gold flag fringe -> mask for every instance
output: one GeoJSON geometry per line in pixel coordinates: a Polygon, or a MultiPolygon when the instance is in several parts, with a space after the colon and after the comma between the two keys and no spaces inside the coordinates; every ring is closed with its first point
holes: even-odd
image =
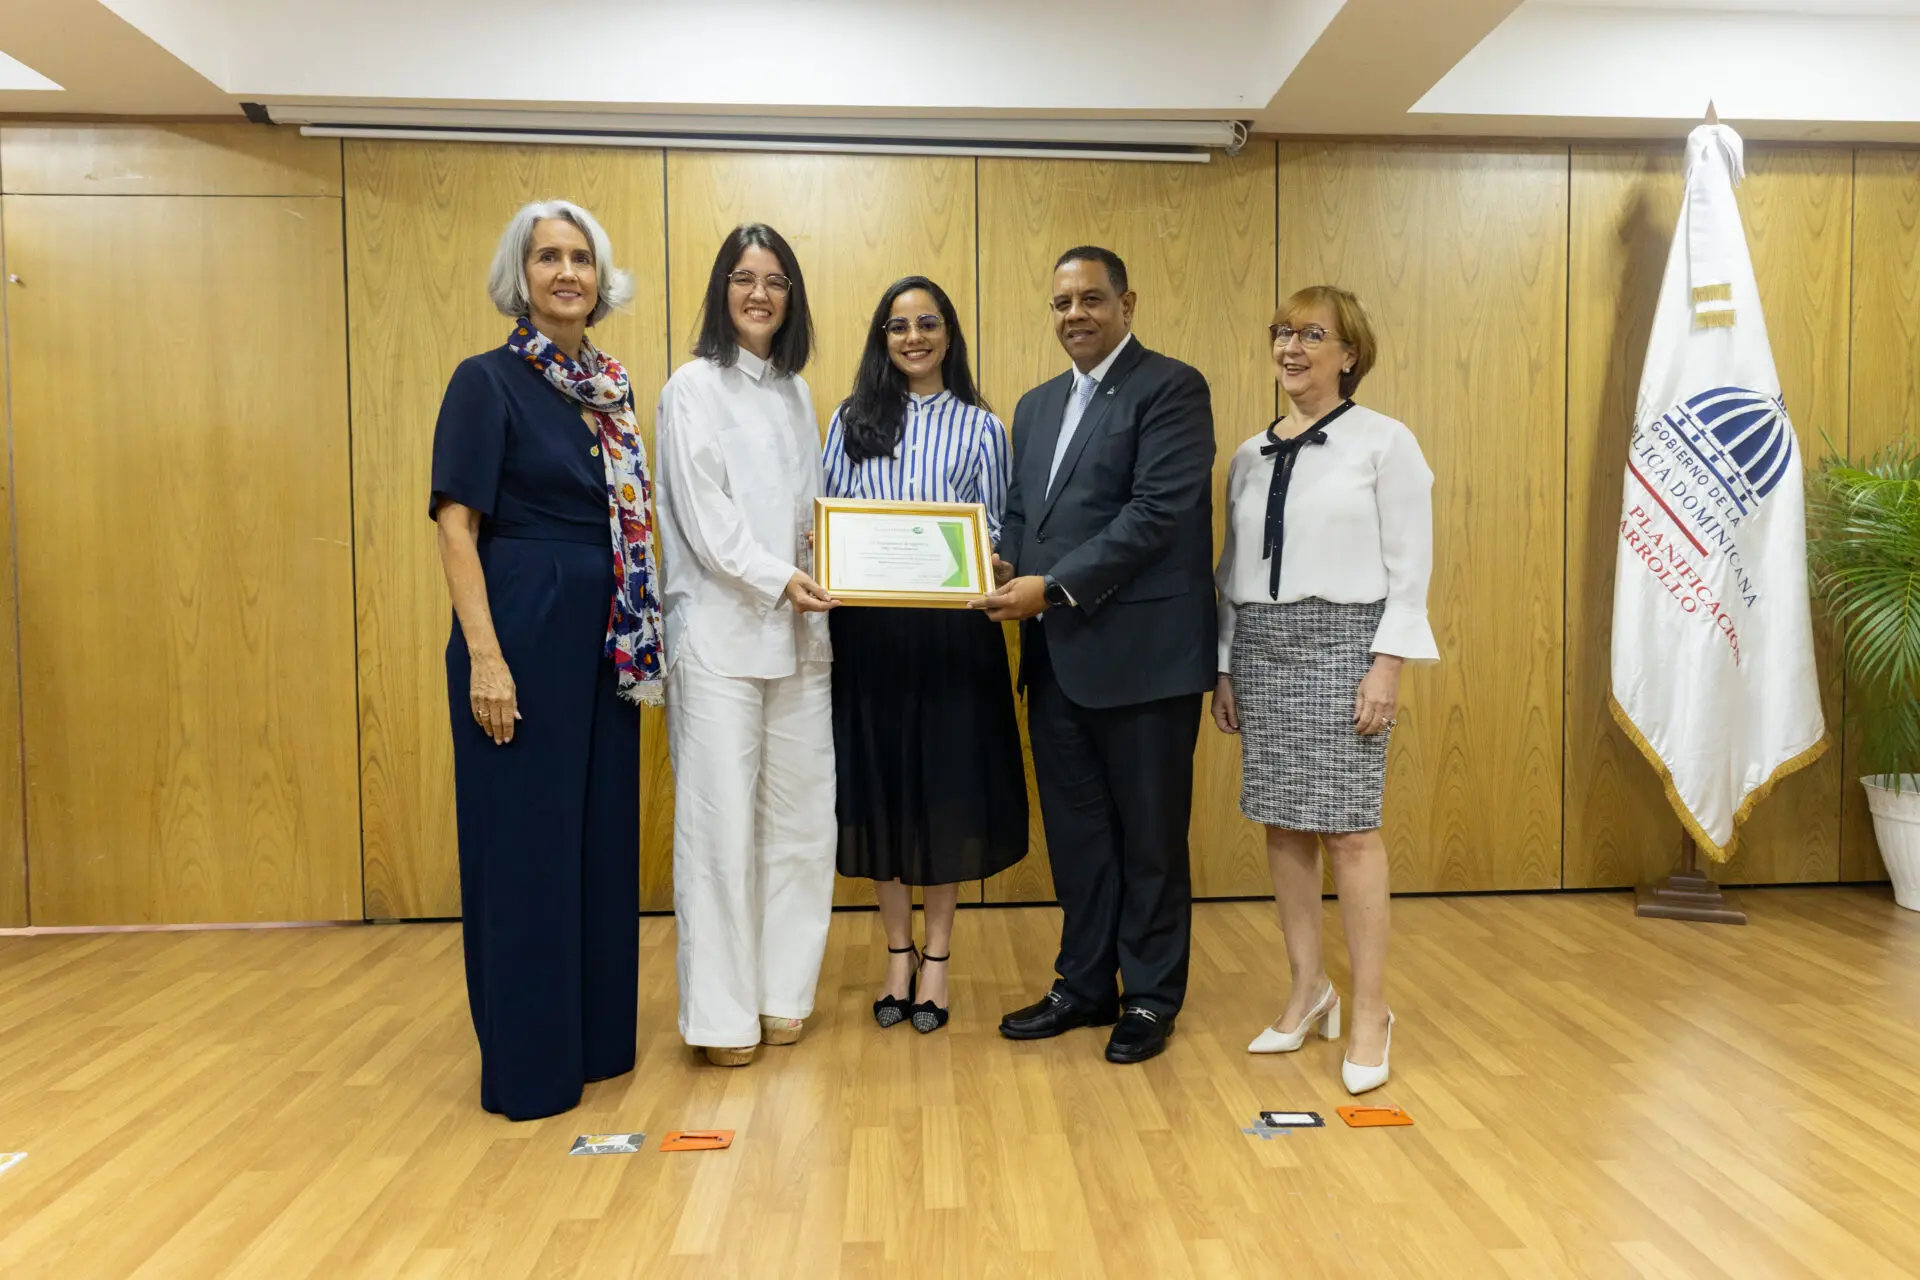
{"type": "Polygon", "coordinates": [[[1725,863],[1737,850],[1740,828],[1758,804],[1765,800],[1783,779],[1817,760],[1832,745],[1831,733],[1824,733],[1812,746],[1778,766],[1763,783],[1747,795],[1734,815],[1732,835],[1724,846],[1717,844],[1708,836],[1680,797],[1669,769],[1615,697],[1609,692],[1608,705],[1615,721],[1641,752],[1658,775],[1671,807],[1698,847],[1717,863],[1725,863]]]}
{"type": "Polygon", "coordinates": [[[1729,308],[1697,312],[1695,318],[1697,325],[1703,328],[1735,327],[1735,311],[1729,308]]]}
{"type": "Polygon", "coordinates": [[[1722,283],[1694,287],[1691,292],[1692,300],[1695,304],[1713,301],[1732,301],[1731,283],[1722,283]]]}

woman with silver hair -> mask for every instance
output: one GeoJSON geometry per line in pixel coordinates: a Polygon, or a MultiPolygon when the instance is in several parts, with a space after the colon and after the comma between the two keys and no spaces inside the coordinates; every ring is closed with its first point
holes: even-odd
{"type": "Polygon", "coordinates": [[[585,1083],[625,1073],[634,1067],[638,944],[638,703],[660,703],[664,668],[652,542],[651,485],[626,372],[588,339],[587,329],[632,296],[631,278],[613,264],[609,238],[589,212],[562,200],[519,209],[501,238],[489,278],[491,299],[515,324],[504,345],[461,362],[446,392],[435,432],[430,503],[455,616],[445,656],[453,736],[465,958],[471,1012],[481,1047],[481,1105],[513,1120],[567,1111],[579,1102],[585,1083]]]}

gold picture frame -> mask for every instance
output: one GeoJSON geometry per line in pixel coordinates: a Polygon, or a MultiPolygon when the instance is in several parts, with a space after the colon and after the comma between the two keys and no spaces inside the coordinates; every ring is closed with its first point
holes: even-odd
{"type": "Polygon", "coordinates": [[[992,547],[984,506],[978,503],[912,502],[821,497],[814,501],[814,578],[842,604],[889,607],[962,608],[993,590],[992,547]],[[932,582],[944,564],[948,573],[936,586],[932,582]]]}

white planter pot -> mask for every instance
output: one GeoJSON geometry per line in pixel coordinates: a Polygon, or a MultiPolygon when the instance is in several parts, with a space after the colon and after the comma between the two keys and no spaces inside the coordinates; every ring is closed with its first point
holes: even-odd
{"type": "Polygon", "coordinates": [[[1874,824],[1879,850],[1892,882],[1897,905],[1920,912],[1920,774],[1901,774],[1899,791],[1892,789],[1892,775],[1878,775],[1862,778],[1874,824]]]}

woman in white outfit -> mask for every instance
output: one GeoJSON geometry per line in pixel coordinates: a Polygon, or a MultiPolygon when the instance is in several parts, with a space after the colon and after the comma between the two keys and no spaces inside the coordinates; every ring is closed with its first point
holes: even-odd
{"type": "Polygon", "coordinates": [[[829,924],[837,837],[829,640],[824,613],[835,604],[807,572],[813,499],[821,492],[819,438],[808,386],[799,375],[810,354],[812,325],[802,273],[789,244],[769,226],[747,223],[727,235],[712,268],[694,360],[677,369],[662,391],[657,418],[657,492],[666,637],[668,742],[675,775],[674,873],[681,1035],[717,1065],[744,1066],[762,1044],[792,1044],[810,1015],[829,924]]]}
{"type": "Polygon", "coordinates": [[[1432,564],[1431,473],[1409,428],[1351,400],[1378,353],[1373,331],[1360,301],[1346,290],[1318,285],[1293,294],[1270,324],[1274,369],[1292,411],[1237,449],[1229,469],[1227,534],[1217,576],[1220,601],[1219,674],[1212,710],[1219,729],[1242,736],[1244,814],[1267,827],[1268,855],[1291,968],[1291,997],[1281,1016],[1248,1046],[1255,1054],[1298,1050],[1312,1029],[1331,1040],[1340,1033],[1340,1001],[1323,967],[1320,847],[1331,860],[1348,942],[1354,1003],[1342,1081],[1356,1095],[1387,1082],[1392,1022],[1384,991],[1389,917],[1388,859],[1380,828],[1388,740],[1395,722],[1401,666],[1439,658],[1425,604],[1432,564]]]}

